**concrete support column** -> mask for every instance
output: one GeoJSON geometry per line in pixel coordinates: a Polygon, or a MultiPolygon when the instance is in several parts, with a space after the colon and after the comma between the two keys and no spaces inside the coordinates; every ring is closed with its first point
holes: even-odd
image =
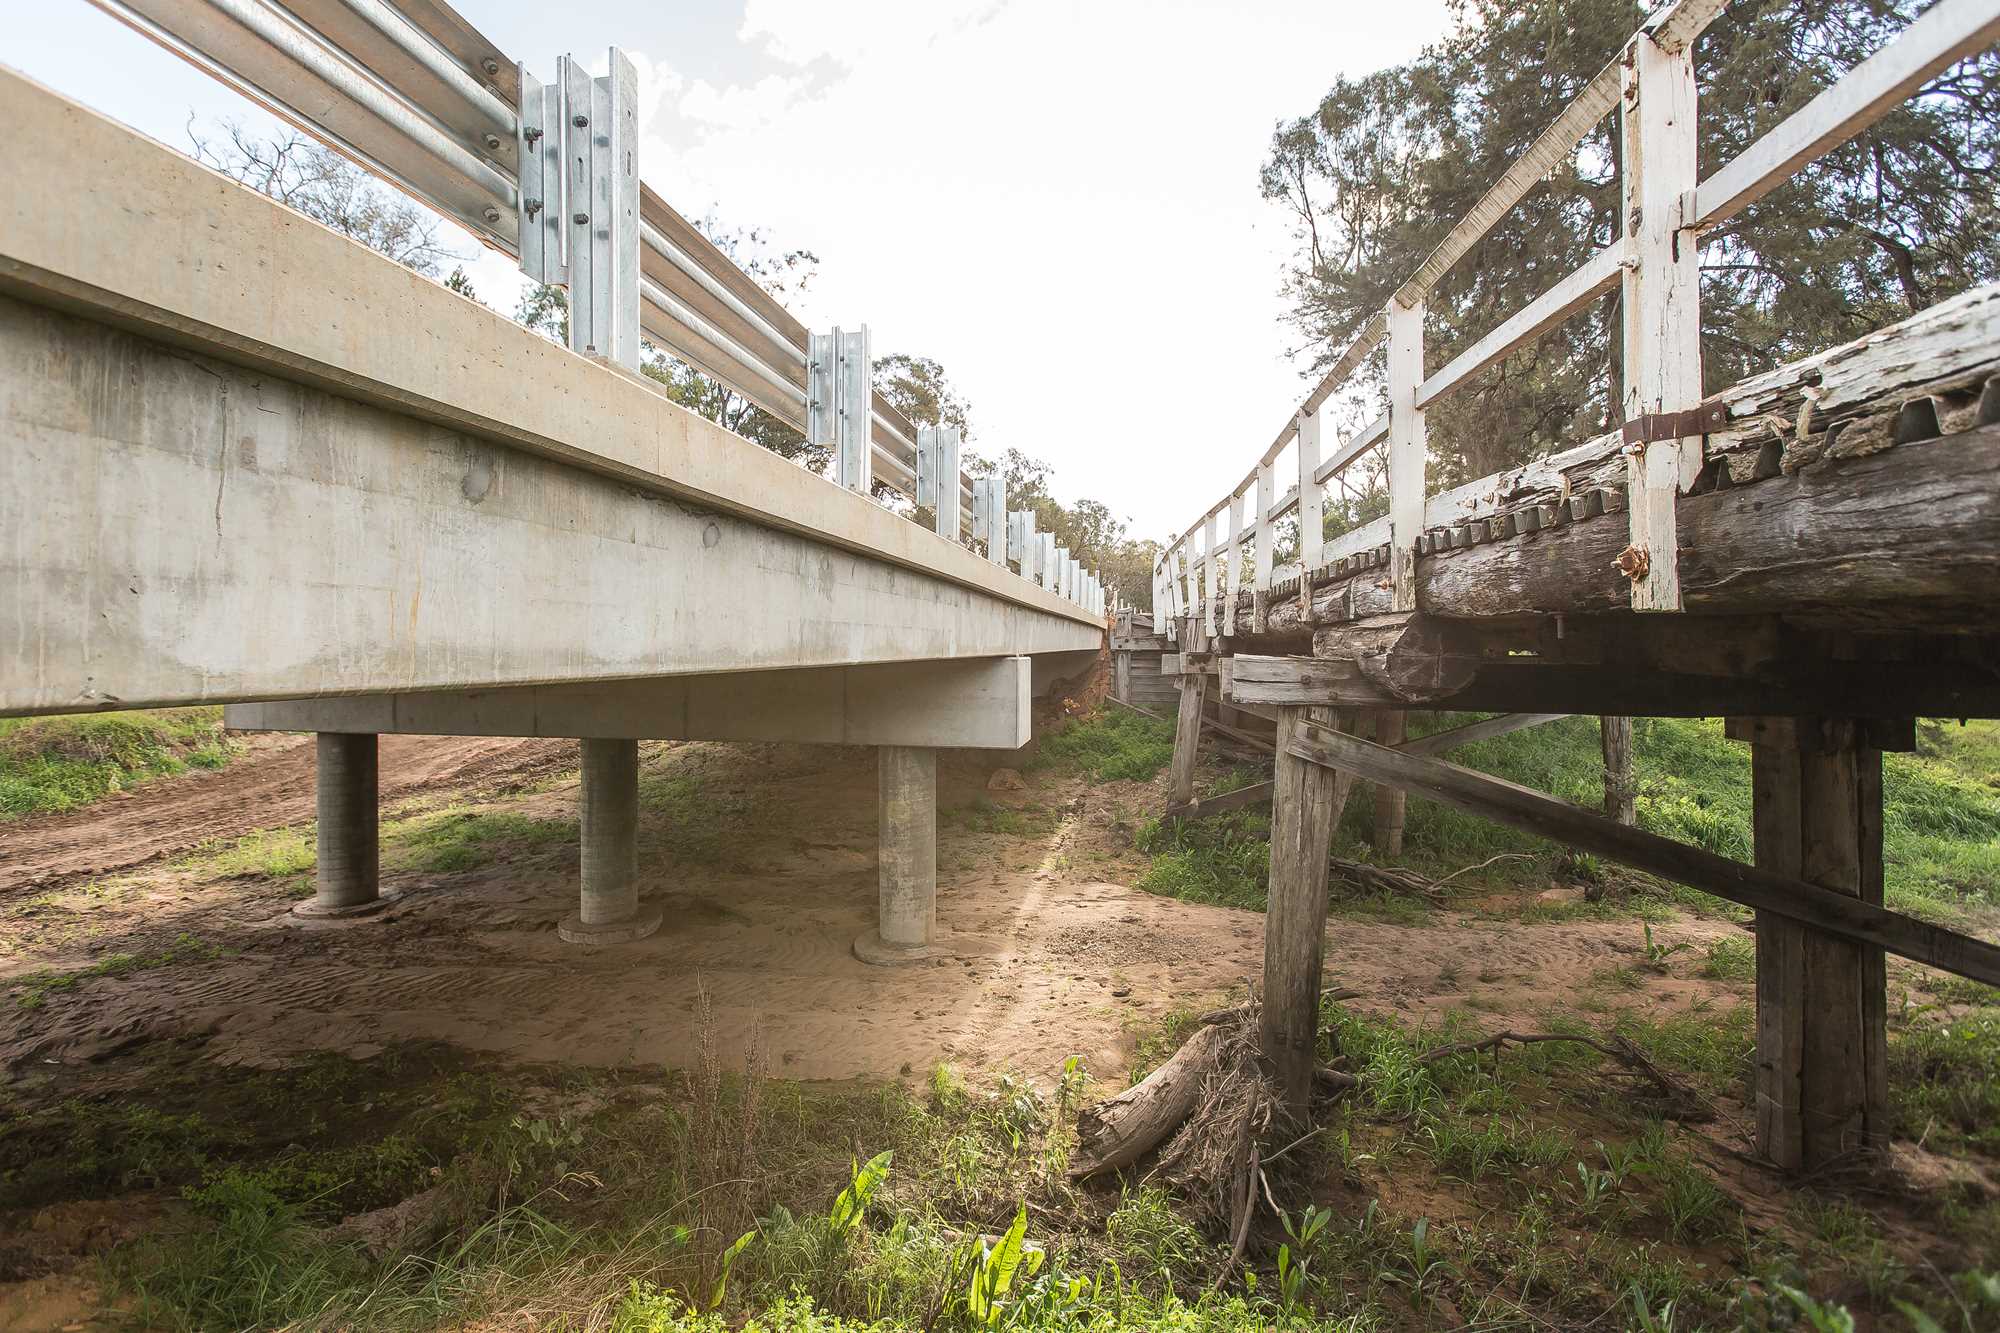
{"type": "Polygon", "coordinates": [[[883,746],[877,748],[879,793],[878,926],[857,939],[853,951],[864,963],[883,964],[914,961],[936,956],[936,751],[930,748],[883,746]]]}
{"type": "Polygon", "coordinates": [[[311,918],[353,917],[379,910],[384,904],[379,887],[378,740],[375,734],[320,732],[316,734],[316,788],[317,824],[315,897],[293,908],[296,915],[311,918]]]}
{"type": "Polygon", "coordinates": [[[637,741],[618,739],[586,739],[581,741],[581,910],[560,923],[559,934],[570,943],[611,944],[635,940],[654,933],[663,918],[658,908],[642,910],[638,901],[637,821],[637,741]]]}

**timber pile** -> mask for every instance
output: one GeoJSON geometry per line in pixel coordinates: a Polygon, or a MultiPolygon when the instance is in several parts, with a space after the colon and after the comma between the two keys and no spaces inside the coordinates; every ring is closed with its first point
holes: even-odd
{"type": "MultiPolygon", "coordinates": [[[[1993,584],[2000,562],[2000,495],[1992,483],[2000,442],[2000,287],[1989,284],[1856,341],[1742,382],[1708,400],[1726,413],[1726,423],[1706,438],[1702,475],[1680,503],[1683,595],[1689,612],[1785,611],[1865,602],[1964,600],[1959,590],[1993,584]],[[1944,445],[1909,450],[1948,436],[1944,445]]],[[[1419,546],[1418,603],[1439,616],[1466,617],[1628,610],[1630,568],[1623,569],[1627,459],[1621,434],[1616,432],[1430,498],[1419,546]]],[[[1247,592],[1221,614],[1231,634],[1297,635],[1390,612],[1385,519],[1329,544],[1329,561],[1306,578],[1280,582],[1260,601],[1247,592]]]]}

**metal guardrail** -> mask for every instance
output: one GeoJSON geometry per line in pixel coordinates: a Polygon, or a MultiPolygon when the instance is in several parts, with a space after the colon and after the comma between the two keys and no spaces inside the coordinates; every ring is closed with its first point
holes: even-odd
{"type": "MultiPolygon", "coordinates": [[[[2000,40],[2000,16],[1992,0],[1938,0],[1898,36],[1703,181],[1697,179],[1694,42],[1725,10],[1730,0],[1672,0],[1656,13],[1456,225],[1382,310],[1365,323],[1245,479],[1167,546],[1155,568],[1154,605],[1173,635],[1180,618],[1199,611],[1214,635],[1218,602],[1233,609],[1246,580],[1254,593],[1387,543],[1395,609],[1415,610],[1415,544],[1427,525],[1425,408],[1616,286],[1624,290],[1624,417],[1630,423],[1687,418],[1701,399],[1697,241],[1807,164],[1852,138],[1908,98],[1931,76],[2000,40]],[[1423,347],[1424,303],[1441,279],[1612,111],[1619,111],[1625,233],[1438,371],[1425,376],[1423,347]],[[1386,448],[1390,513],[1328,544],[1323,541],[1323,495],[1326,482],[1376,448],[1386,448]],[[1386,343],[1388,405],[1382,416],[1322,457],[1319,410],[1386,343]],[[1301,553],[1295,566],[1272,567],[1276,523],[1297,512],[1301,553]],[[1274,465],[1296,440],[1298,482],[1276,498],[1274,465]]],[[[1643,427],[1632,447],[1628,475],[1631,545],[1649,557],[1635,563],[1631,604],[1642,611],[1680,609],[1674,500],[1701,467],[1701,436],[1650,440],[1643,427]]]]}
{"type": "Polygon", "coordinates": [[[1101,615],[1115,600],[1096,575],[1035,527],[1032,511],[1008,511],[1002,480],[970,478],[959,469],[957,430],[920,429],[869,385],[867,329],[815,336],[694,226],[638,180],[636,75],[614,47],[607,75],[592,79],[572,56],[558,58],[554,82],[543,84],[439,0],[93,0],[103,9],[512,257],[532,279],[569,288],[571,347],[637,368],[641,335],[833,452],[840,483],[870,495],[877,479],[935,514],[941,536],[983,548],[990,559],[1101,615]],[[814,358],[822,340],[840,354],[814,358]]]}

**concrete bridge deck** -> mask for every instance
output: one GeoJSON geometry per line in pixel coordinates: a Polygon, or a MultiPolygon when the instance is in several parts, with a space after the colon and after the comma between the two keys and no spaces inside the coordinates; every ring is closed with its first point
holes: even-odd
{"type": "Polygon", "coordinates": [[[584,885],[574,938],[605,942],[648,928],[633,891],[634,746],[639,738],[789,739],[883,746],[883,934],[890,957],[928,950],[934,929],[935,748],[1026,743],[1033,689],[1090,660],[1105,640],[1102,620],[1074,601],[694,415],[641,376],[565,349],[134,132],[0,69],[0,113],[13,128],[0,157],[11,185],[0,214],[0,715],[263,700],[230,716],[237,726],[321,731],[318,911],[340,915],[377,904],[375,734],[383,731],[574,736],[584,739],[584,885]]]}

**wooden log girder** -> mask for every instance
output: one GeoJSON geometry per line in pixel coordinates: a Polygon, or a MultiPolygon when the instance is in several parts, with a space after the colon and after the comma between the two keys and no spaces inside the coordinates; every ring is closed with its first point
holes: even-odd
{"type": "MultiPolygon", "coordinates": [[[[1964,386],[1897,399],[1878,430],[1873,418],[1827,424],[1808,449],[1779,430],[1776,416],[1760,428],[1766,445],[1749,481],[1727,482],[1746,453],[1714,454],[1694,493],[1680,497],[1677,524],[1684,605],[1689,613],[1808,615],[1830,625],[1956,629],[1981,623],[2000,560],[2000,381],[1975,377],[1964,386]]],[[[1573,493],[1551,488],[1571,479],[1559,470],[1529,485],[1527,506],[1513,515],[1466,521],[1464,533],[1419,543],[1417,606],[1445,618],[1499,617],[1528,612],[1582,614],[1627,609],[1631,578],[1618,564],[1629,538],[1621,492],[1602,486],[1573,493]]],[[[1379,571],[1335,563],[1304,596],[1272,597],[1261,626],[1253,626],[1249,604],[1239,604],[1232,631],[1255,646],[1391,612],[1391,584],[1379,571]]]]}
{"type": "MultiPolygon", "coordinates": [[[[1365,706],[1416,705],[1471,711],[1592,713],[1633,716],[1830,715],[1872,717],[2000,716],[2000,635],[1830,631],[1775,616],[1647,616],[1619,613],[1594,616],[1547,616],[1475,622],[1414,619],[1402,638],[1376,657],[1401,662],[1399,675],[1370,667],[1369,657],[1274,657],[1240,654],[1229,660],[1223,696],[1234,705],[1278,703],[1365,706]]],[[[1316,631],[1316,650],[1337,653],[1381,647],[1374,630],[1356,640],[1342,627],[1316,631]]]]}
{"type": "Polygon", "coordinates": [[[1286,737],[1290,754],[1357,778],[1400,786],[1414,794],[1562,843],[1858,943],[1877,946],[1897,955],[1988,984],[2000,984],[2000,947],[1813,884],[1736,861],[1632,827],[1545,794],[1439,760],[1400,753],[1302,718],[1286,737]]]}

